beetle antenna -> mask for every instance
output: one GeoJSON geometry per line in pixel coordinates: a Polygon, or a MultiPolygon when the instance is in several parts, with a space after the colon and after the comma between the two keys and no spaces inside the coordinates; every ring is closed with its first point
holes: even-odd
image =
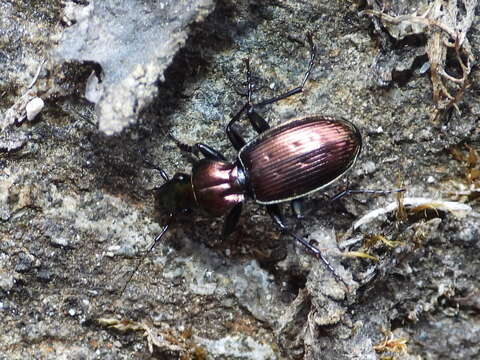
{"type": "Polygon", "coordinates": [[[120,297],[122,297],[128,285],[132,279],[134,275],[138,270],[142,264],[148,254],[152,251],[162,238],[167,231],[173,219],[173,213],[170,213],[169,218],[169,219],[166,225],[164,225],[161,231],[155,238],[149,246],[147,250],[142,256],[139,260],[134,270],[132,271],[121,292],[120,297]]]}
{"type": "Polygon", "coordinates": [[[294,233],[293,232],[288,230],[288,232],[295,240],[299,242],[303,245],[309,250],[318,258],[323,262],[327,269],[333,276],[337,282],[340,282],[344,284],[348,291],[350,288],[348,284],[337,274],[335,270],[329,262],[323,255],[320,249],[312,245],[307,241],[303,238],[298,236],[294,233]]]}

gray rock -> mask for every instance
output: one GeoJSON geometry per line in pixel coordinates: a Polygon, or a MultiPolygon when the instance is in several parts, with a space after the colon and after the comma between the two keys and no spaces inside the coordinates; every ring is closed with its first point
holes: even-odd
{"type": "Polygon", "coordinates": [[[59,59],[98,63],[102,66],[101,89],[95,91],[101,93],[93,96],[90,90],[85,94],[87,99],[96,101],[97,120],[101,130],[107,134],[117,133],[127,126],[136,122],[141,111],[152,102],[157,92],[157,82],[164,80],[164,72],[179,49],[183,46],[188,35],[188,25],[201,21],[213,10],[214,5],[213,0],[179,1],[175,0],[164,0],[157,2],[106,0],[108,1],[90,1],[88,5],[78,5],[72,2],[67,2],[67,18],[73,23],[64,33],[61,41],[54,54],[59,59]]]}
{"type": "MultiPolygon", "coordinates": [[[[0,341],[1,359],[111,359],[195,357],[199,358],[366,359],[397,357],[404,359],[474,358],[480,351],[478,335],[478,255],[480,223],[478,197],[479,96],[478,69],[474,68],[457,112],[445,113],[443,118],[432,120],[432,84],[418,50],[423,51],[426,43],[394,42],[383,25],[371,31],[379,19],[360,17],[354,1],[221,1],[204,21],[191,25],[180,54],[151,68],[157,71],[171,61],[152,103],[144,106],[141,116],[131,111],[127,115],[137,124],[108,137],[98,129],[94,106],[83,97],[108,101],[107,92],[98,93],[106,80],[107,71],[75,54],[76,62],[64,62],[52,57],[63,31],[79,33],[81,21],[73,24],[74,3],[18,1],[0,2],[0,59],[3,65],[0,80],[0,114],[5,114],[29,89],[46,104],[34,121],[15,121],[0,133],[0,341]],[[189,145],[200,141],[215,147],[230,159],[236,158],[223,128],[244,103],[245,58],[250,58],[255,88],[252,101],[260,101],[297,86],[303,78],[310,57],[304,33],[313,31],[319,54],[303,94],[256,110],[274,126],[288,119],[309,114],[324,114],[347,118],[357,124],[363,136],[364,148],[347,182],[356,189],[390,189],[406,187],[404,202],[409,204],[406,219],[398,207],[397,194],[378,196],[356,194],[330,204],[329,197],[344,189],[347,181],[340,180],[324,193],[317,193],[304,200],[305,217],[294,231],[319,247],[348,287],[336,282],[328,270],[290,237],[279,233],[262,207],[247,201],[236,231],[227,238],[221,237],[222,218],[214,219],[198,211],[187,217],[178,217],[156,247],[142,258],[168,217],[155,208],[154,190],[164,182],[159,172],[146,165],[145,159],[172,175],[178,171],[191,172],[191,163],[165,134],[169,132],[189,145]],[[376,62],[391,75],[401,72],[405,77],[390,76],[387,87],[379,83],[376,62]],[[42,62],[46,61],[33,88],[29,88],[42,62]],[[122,289],[136,266],[140,265],[122,295],[122,289]],[[363,218],[361,227],[351,227],[363,218]]],[[[416,0],[382,3],[397,14],[412,14],[416,0]]],[[[466,34],[476,58],[480,58],[477,16],[466,34]]],[[[113,69],[112,80],[132,79],[134,67],[113,69]]],[[[256,135],[245,118],[237,127],[247,140],[256,135]]],[[[119,53],[141,61],[141,56],[122,44],[119,53]]],[[[445,64],[451,75],[458,71],[451,51],[445,64]]],[[[137,93],[121,96],[127,110],[137,93]]],[[[295,222],[286,203],[284,214],[293,228],[295,222]]],[[[97,23],[92,30],[110,21],[118,28],[119,18],[97,23]]],[[[93,12],[85,14],[85,25],[94,20],[93,12]]],[[[132,10],[139,2],[124,2],[132,10]]],[[[132,89],[140,89],[134,78],[132,89]]]]}

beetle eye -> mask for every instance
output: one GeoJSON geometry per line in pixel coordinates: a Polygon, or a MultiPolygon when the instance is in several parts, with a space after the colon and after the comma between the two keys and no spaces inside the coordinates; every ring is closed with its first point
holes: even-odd
{"type": "Polygon", "coordinates": [[[183,182],[187,181],[189,177],[188,176],[188,175],[182,173],[178,173],[174,175],[173,180],[175,180],[179,182],[183,182]]]}

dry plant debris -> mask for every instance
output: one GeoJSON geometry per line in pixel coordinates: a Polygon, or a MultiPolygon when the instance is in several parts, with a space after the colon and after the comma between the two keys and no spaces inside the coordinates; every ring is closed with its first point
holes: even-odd
{"type": "Polygon", "coordinates": [[[195,344],[192,340],[192,334],[190,330],[187,330],[179,334],[175,334],[169,329],[163,331],[146,322],[139,322],[128,320],[120,320],[113,318],[100,318],[96,321],[102,326],[122,332],[137,331],[143,332],[145,337],[147,338],[147,342],[150,353],[154,353],[154,347],[161,351],[176,354],[181,360],[201,360],[205,358],[206,354],[205,350],[201,347],[195,344]]]}
{"type": "Polygon", "coordinates": [[[373,346],[374,350],[378,353],[386,352],[390,352],[402,354],[407,354],[407,346],[408,338],[395,338],[393,333],[389,331],[383,330],[382,331],[384,334],[384,339],[378,344],[373,346]]]}
{"type": "Polygon", "coordinates": [[[454,181],[452,185],[460,190],[453,192],[450,194],[452,195],[460,200],[465,202],[476,201],[480,198],[480,156],[477,149],[466,145],[466,151],[459,147],[454,147],[450,149],[450,151],[454,159],[461,163],[461,172],[460,181],[454,181]]]}
{"type": "MultiPolygon", "coordinates": [[[[471,206],[458,202],[440,200],[425,198],[405,198],[402,204],[411,210],[409,211],[416,212],[427,209],[436,210],[444,212],[449,212],[459,216],[466,214],[473,216],[480,216],[480,214],[474,212],[471,206]]],[[[399,205],[396,201],[384,207],[373,210],[368,213],[354,223],[351,230],[356,230],[361,226],[371,222],[381,216],[397,210],[399,205]]]]}
{"type": "Polygon", "coordinates": [[[453,106],[459,112],[458,105],[468,85],[468,79],[474,59],[470,45],[466,35],[472,24],[475,14],[475,10],[478,0],[433,0],[427,5],[421,6],[414,12],[408,15],[395,16],[387,14],[383,9],[375,10],[380,6],[369,0],[368,4],[374,9],[363,11],[359,14],[375,17],[379,19],[392,37],[399,40],[411,35],[423,34],[427,37],[426,51],[428,58],[433,91],[433,99],[436,107],[432,113],[432,118],[436,118],[446,110],[453,106]],[[457,64],[462,74],[458,76],[450,75],[447,71],[447,53],[450,48],[454,51],[457,64]]]}
{"type": "Polygon", "coordinates": [[[3,118],[0,118],[0,132],[12,125],[22,123],[26,119],[31,121],[40,113],[44,106],[43,100],[36,95],[37,92],[32,89],[34,86],[38,78],[45,61],[44,59],[39,66],[37,71],[31,83],[28,85],[27,90],[5,113],[3,118]]]}

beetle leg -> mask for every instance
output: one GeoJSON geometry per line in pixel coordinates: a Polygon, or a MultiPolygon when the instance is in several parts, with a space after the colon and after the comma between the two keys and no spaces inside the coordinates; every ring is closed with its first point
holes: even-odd
{"type": "Polygon", "coordinates": [[[332,202],[340,199],[345,196],[352,194],[363,193],[386,195],[391,193],[404,192],[407,190],[405,189],[381,190],[359,189],[358,189],[346,189],[335,195],[330,199],[332,202]]]}
{"type": "Polygon", "coordinates": [[[254,104],[252,104],[252,97],[254,85],[252,79],[249,59],[245,59],[246,68],[247,84],[247,90],[248,88],[247,97],[247,116],[252,126],[257,133],[261,133],[269,129],[270,127],[263,117],[262,117],[256,112],[254,108],[254,104]]]}
{"type": "Polygon", "coordinates": [[[227,216],[226,216],[222,233],[225,237],[231,234],[233,231],[240,217],[242,210],[242,203],[237,203],[232,209],[227,216]]]}
{"type": "Polygon", "coordinates": [[[246,67],[247,85],[247,100],[248,104],[251,104],[251,100],[253,91],[253,84],[250,67],[250,62],[248,58],[246,59],[245,60],[246,67]]]}
{"type": "Polygon", "coordinates": [[[237,130],[233,128],[233,124],[231,121],[226,128],[226,133],[232,145],[237,152],[243,147],[246,143],[242,136],[239,134],[237,130]]]}
{"type": "Polygon", "coordinates": [[[244,105],[232,118],[228,124],[226,128],[226,133],[233,147],[238,151],[246,144],[245,140],[243,138],[233,126],[235,122],[239,121],[240,118],[243,113],[250,106],[248,102],[244,104],[244,105]]]}
{"type": "Polygon", "coordinates": [[[275,204],[271,205],[266,205],[267,211],[276,225],[283,231],[288,233],[289,231],[288,225],[286,224],[278,204],[275,204]]]}
{"type": "Polygon", "coordinates": [[[232,118],[228,124],[226,128],[226,132],[228,137],[234,148],[238,151],[244,146],[246,142],[243,138],[233,126],[237,122],[239,121],[242,114],[247,110],[247,115],[249,119],[252,126],[257,133],[261,133],[270,128],[269,124],[255,111],[252,102],[253,85],[250,67],[250,63],[248,58],[244,60],[246,65],[247,87],[247,101],[244,105],[232,118]]]}
{"type": "Polygon", "coordinates": [[[261,133],[269,129],[271,127],[270,126],[265,119],[258,114],[254,109],[253,105],[252,104],[247,111],[247,116],[252,126],[257,133],[261,133]]]}
{"type": "Polygon", "coordinates": [[[273,98],[261,102],[257,104],[253,104],[251,100],[253,91],[253,86],[251,73],[249,59],[245,59],[247,71],[247,95],[248,99],[246,103],[230,121],[226,128],[227,135],[234,148],[238,151],[245,145],[245,141],[233,127],[233,124],[238,121],[245,110],[247,111],[247,115],[252,126],[256,132],[261,133],[270,128],[269,124],[255,111],[254,107],[270,104],[289,97],[298,93],[302,92],[305,85],[311,74],[314,65],[316,54],[316,48],[311,34],[310,33],[306,35],[310,46],[310,53],[311,51],[309,66],[300,85],[299,86],[273,98]]]}
{"type": "Polygon", "coordinates": [[[296,94],[303,92],[304,87],[311,74],[316,56],[316,47],[313,41],[313,37],[311,33],[307,34],[307,39],[309,43],[310,47],[310,60],[308,68],[305,74],[301,84],[297,87],[286,92],[273,98],[265,100],[255,105],[257,106],[262,106],[274,103],[278,101],[289,97],[296,94]]]}
{"type": "Polygon", "coordinates": [[[169,181],[169,177],[167,173],[161,168],[155,165],[149,161],[147,160],[143,160],[144,164],[148,166],[149,168],[154,169],[160,172],[161,177],[166,181],[169,181]]]}
{"type": "Polygon", "coordinates": [[[339,282],[341,282],[349,289],[348,284],[337,274],[332,266],[328,261],[323,255],[321,251],[316,247],[312,245],[306,240],[303,238],[298,236],[293,232],[289,228],[284,220],[279,206],[276,204],[274,205],[267,205],[267,210],[269,214],[273,220],[276,224],[283,232],[288,234],[303,245],[318,258],[323,262],[327,269],[327,270],[331,272],[335,279],[339,282]]]}
{"type": "Polygon", "coordinates": [[[209,146],[202,143],[197,143],[192,146],[195,148],[206,158],[208,159],[220,161],[227,161],[223,154],[214,149],[209,146]]]}
{"type": "Polygon", "coordinates": [[[237,130],[233,128],[233,123],[234,122],[230,121],[226,128],[226,133],[232,145],[237,152],[243,147],[246,143],[242,136],[239,134],[237,130]]]}
{"type": "Polygon", "coordinates": [[[198,157],[199,153],[200,153],[206,158],[211,160],[226,161],[226,159],[221,153],[209,146],[205,144],[201,143],[196,143],[193,145],[189,145],[180,141],[180,140],[176,139],[173,135],[169,134],[169,136],[175,143],[179,149],[185,152],[191,153],[198,157]]]}
{"type": "Polygon", "coordinates": [[[297,219],[303,219],[304,217],[303,213],[302,204],[303,203],[302,199],[294,199],[296,200],[292,200],[291,203],[292,210],[295,215],[297,219]]]}

